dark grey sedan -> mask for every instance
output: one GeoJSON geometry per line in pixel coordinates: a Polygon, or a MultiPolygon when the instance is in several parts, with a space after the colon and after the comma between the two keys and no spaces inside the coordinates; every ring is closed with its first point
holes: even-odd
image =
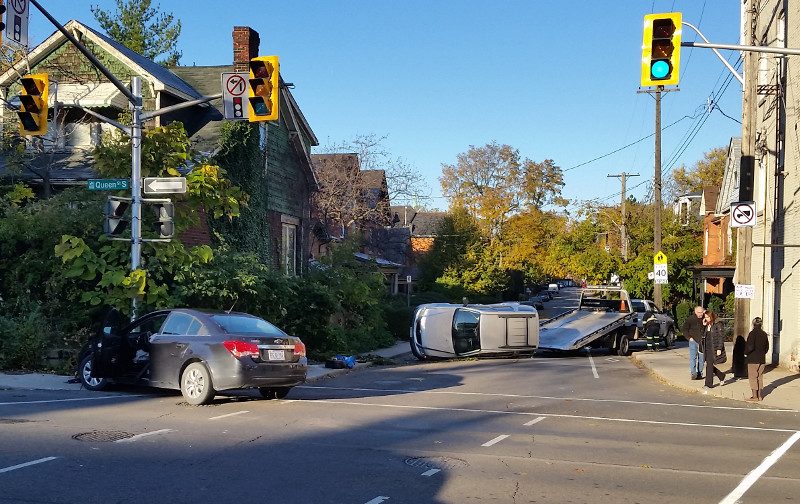
{"type": "Polygon", "coordinates": [[[300,339],[289,335],[265,320],[245,313],[204,311],[187,309],[171,309],[153,312],[135,320],[120,330],[109,325],[91,341],[81,357],[78,372],[84,387],[93,390],[102,390],[110,382],[135,383],[170,389],[179,389],[188,403],[197,405],[210,403],[217,391],[257,388],[265,398],[284,398],[292,387],[304,383],[307,375],[306,348],[300,339]]]}

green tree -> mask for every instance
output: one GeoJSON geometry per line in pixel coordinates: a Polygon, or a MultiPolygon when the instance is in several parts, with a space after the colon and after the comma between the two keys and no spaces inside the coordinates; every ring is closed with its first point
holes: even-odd
{"type": "Polygon", "coordinates": [[[712,149],[704,154],[704,158],[696,162],[692,169],[687,170],[684,166],[676,168],[673,172],[672,177],[676,185],[676,190],[679,194],[700,191],[706,186],[710,186],[721,187],[724,170],[726,165],[728,152],[727,148],[721,147],[712,149]]]}
{"type": "Polygon", "coordinates": [[[181,29],[181,21],[174,19],[173,13],[161,13],[159,4],[155,8],[151,8],[151,0],[115,0],[117,12],[104,11],[97,6],[91,6],[92,13],[102,29],[113,39],[121,44],[153,61],[164,54],[164,59],[156,62],[164,66],[178,66],[182,53],[176,48],[181,29]]]}

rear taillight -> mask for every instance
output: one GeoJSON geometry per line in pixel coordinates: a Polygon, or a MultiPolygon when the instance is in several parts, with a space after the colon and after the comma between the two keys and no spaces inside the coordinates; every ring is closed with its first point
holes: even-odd
{"type": "Polygon", "coordinates": [[[238,358],[241,357],[260,357],[260,352],[258,347],[256,344],[239,341],[226,341],[222,343],[228,351],[234,356],[238,358]]]}
{"type": "Polygon", "coordinates": [[[306,357],[306,348],[304,344],[302,343],[297,343],[294,347],[293,355],[298,358],[302,358],[306,357]]]}

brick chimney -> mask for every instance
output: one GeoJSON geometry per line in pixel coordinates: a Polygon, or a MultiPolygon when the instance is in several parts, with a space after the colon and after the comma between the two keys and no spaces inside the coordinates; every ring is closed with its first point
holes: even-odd
{"type": "Polygon", "coordinates": [[[245,72],[249,71],[249,62],[252,58],[257,57],[260,45],[260,38],[258,33],[250,27],[234,27],[232,35],[233,37],[233,63],[235,72],[245,72]]]}

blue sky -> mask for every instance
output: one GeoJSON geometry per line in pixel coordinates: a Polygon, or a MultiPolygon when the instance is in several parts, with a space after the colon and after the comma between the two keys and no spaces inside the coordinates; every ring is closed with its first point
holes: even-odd
{"type": "MultiPolygon", "coordinates": [[[[446,210],[438,181],[442,164],[455,164],[457,154],[494,141],[517,148],[522,156],[537,161],[552,159],[564,170],[563,196],[575,201],[595,200],[605,205],[619,202],[620,180],[606,175],[624,173],[641,175],[628,179],[628,194],[643,199],[654,174],[654,138],[654,122],[654,98],[639,93],[643,17],[648,13],[679,12],[712,42],[739,44],[740,2],[731,0],[637,0],[552,2],[543,0],[314,0],[227,2],[204,0],[162,0],[160,10],[173,13],[183,23],[179,46],[183,65],[219,65],[232,63],[232,27],[249,25],[261,34],[261,55],[279,54],[284,81],[295,83],[294,96],[323,147],[368,134],[388,137],[383,146],[423,174],[434,198],[429,206],[446,210]]],[[[662,95],[662,161],[665,177],[679,165],[693,166],[710,148],[727,146],[731,137],[741,134],[741,103],[741,87],[710,49],[682,49],[680,91],[662,95]]],[[[38,0],[62,24],[73,18],[99,29],[89,5],[114,12],[115,0],[38,0]]],[[[34,46],[52,33],[55,28],[32,6],[29,32],[34,46]]],[[[737,52],[721,51],[735,65],[740,58],[737,52]]],[[[695,40],[694,32],[685,27],[683,40],[695,40]]]]}

